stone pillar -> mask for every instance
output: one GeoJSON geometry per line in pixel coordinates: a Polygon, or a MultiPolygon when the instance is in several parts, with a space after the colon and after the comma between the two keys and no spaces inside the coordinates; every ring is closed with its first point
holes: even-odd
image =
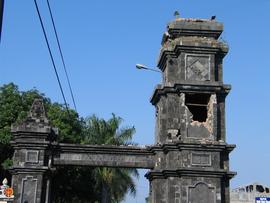
{"type": "Polygon", "coordinates": [[[163,74],[163,79],[162,84],[157,86],[151,99],[151,103],[156,106],[156,146],[152,149],[156,155],[156,161],[155,168],[149,172],[146,176],[151,182],[151,203],[229,203],[229,180],[236,174],[229,171],[229,154],[235,146],[226,143],[225,126],[225,99],[230,90],[230,85],[223,84],[222,71],[222,61],[228,50],[228,45],[218,39],[223,30],[223,24],[214,20],[200,19],[190,19],[178,18],[167,25],[168,30],[165,33],[162,40],[162,46],[158,62],[158,66],[163,74]]]}
{"type": "Polygon", "coordinates": [[[55,136],[54,137],[54,132],[46,116],[42,99],[36,99],[33,104],[27,118],[22,123],[12,126],[13,140],[11,143],[14,149],[13,161],[13,165],[10,171],[12,175],[12,186],[14,190],[15,200],[16,203],[40,203],[49,202],[49,194],[50,168],[51,153],[50,152],[50,145],[55,136]]]}

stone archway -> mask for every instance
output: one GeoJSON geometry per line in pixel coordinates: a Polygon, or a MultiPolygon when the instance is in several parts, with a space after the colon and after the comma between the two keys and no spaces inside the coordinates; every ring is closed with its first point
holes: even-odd
{"type": "Polygon", "coordinates": [[[163,82],[155,90],[150,102],[156,107],[157,113],[156,118],[157,122],[156,141],[152,146],[146,147],[124,146],[107,146],[85,145],[58,143],[55,140],[56,132],[47,119],[43,105],[42,100],[35,100],[28,116],[24,122],[12,127],[13,139],[12,146],[14,147],[13,166],[10,170],[12,174],[12,183],[15,193],[15,203],[50,203],[50,171],[55,166],[65,166],[69,165],[84,166],[97,166],[143,168],[150,169],[146,176],[150,183],[150,203],[229,203],[229,180],[236,174],[229,171],[229,153],[234,149],[235,145],[226,144],[225,125],[225,99],[230,90],[230,85],[223,84],[222,73],[222,60],[228,50],[228,46],[218,39],[223,30],[223,24],[218,22],[204,19],[187,19],[179,18],[169,24],[167,32],[163,35],[161,52],[157,63],[163,75],[163,82]]]}

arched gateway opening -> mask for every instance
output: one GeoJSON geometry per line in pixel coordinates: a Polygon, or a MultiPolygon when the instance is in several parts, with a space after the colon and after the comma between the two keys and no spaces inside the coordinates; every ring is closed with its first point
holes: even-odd
{"type": "Polygon", "coordinates": [[[158,65],[163,75],[163,82],[155,90],[150,102],[156,107],[156,128],[155,143],[148,147],[68,144],[56,142],[57,131],[50,125],[45,112],[42,100],[36,98],[29,114],[25,121],[12,127],[13,137],[12,147],[14,147],[13,166],[10,170],[12,174],[12,183],[15,193],[15,203],[50,203],[51,173],[52,169],[59,166],[89,166],[93,167],[97,166],[150,169],[146,176],[150,183],[150,203],[229,203],[229,181],[235,173],[229,171],[229,154],[235,146],[227,144],[225,138],[225,99],[230,90],[230,85],[223,84],[222,71],[222,60],[229,49],[225,43],[218,40],[223,30],[223,24],[214,20],[178,18],[172,22],[168,24],[168,29],[163,36],[161,50],[158,65]]]}

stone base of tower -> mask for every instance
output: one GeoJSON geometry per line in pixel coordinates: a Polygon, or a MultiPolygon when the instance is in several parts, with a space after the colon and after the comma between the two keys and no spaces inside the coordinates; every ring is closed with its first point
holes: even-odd
{"type": "Polygon", "coordinates": [[[150,202],[153,203],[229,203],[229,179],[234,175],[223,171],[201,171],[189,169],[189,170],[184,169],[182,170],[180,169],[175,171],[151,171],[146,175],[150,182],[151,189],[150,190],[150,202]]]}
{"type": "Polygon", "coordinates": [[[235,146],[217,142],[207,143],[209,144],[196,143],[176,142],[174,143],[168,143],[158,146],[153,146],[151,150],[156,154],[156,161],[155,168],[147,173],[146,176],[150,183],[150,202],[153,203],[229,203],[229,180],[236,174],[228,169],[227,162],[228,154],[232,151],[235,146]]]}

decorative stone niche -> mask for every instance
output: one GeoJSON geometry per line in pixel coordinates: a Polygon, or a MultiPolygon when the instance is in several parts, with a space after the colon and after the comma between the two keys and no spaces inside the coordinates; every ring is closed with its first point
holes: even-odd
{"type": "Polygon", "coordinates": [[[32,164],[37,163],[39,162],[39,151],[35,150],[29,150],[31,151],[27,151],[26,154],[26,161],[24,162],[29,163],[34,163],[32,164]]]}
{"type": "Polygon", "coordinates": [[[196,152],[198,153],[191,153],[191,165],[194,166],[210,166],[212,165],[211,160],[211,154],[207,153],[200,153],[196,152]]]}
{"type": "Polygon", "coordinates": [[[189,186],[188,189],[188,203],[216,203],[216,197],[215,187],[210,186],[207,184],[203,182],[199,182],[193,186],[189,186]]]}
{"type": "Polygon", "coordinates": [[[205,81],[210,81],[210,56],[208,55],[200,55],[190,54],[186,54],[185,59],[185,68],[186,66],[185,73],[185,78],[186,80],[205,81]]]}
{"type": "Polygon", "coordinates": [[[32,203],[36,203],[36,199],[37,187],[38,179],[33,177],[34,176],[26,176],[26,177],[22,179],[22,189],[21,194],[22,194],[21,198],[21,202],[23,203],[27,202],[32,203]]]}

